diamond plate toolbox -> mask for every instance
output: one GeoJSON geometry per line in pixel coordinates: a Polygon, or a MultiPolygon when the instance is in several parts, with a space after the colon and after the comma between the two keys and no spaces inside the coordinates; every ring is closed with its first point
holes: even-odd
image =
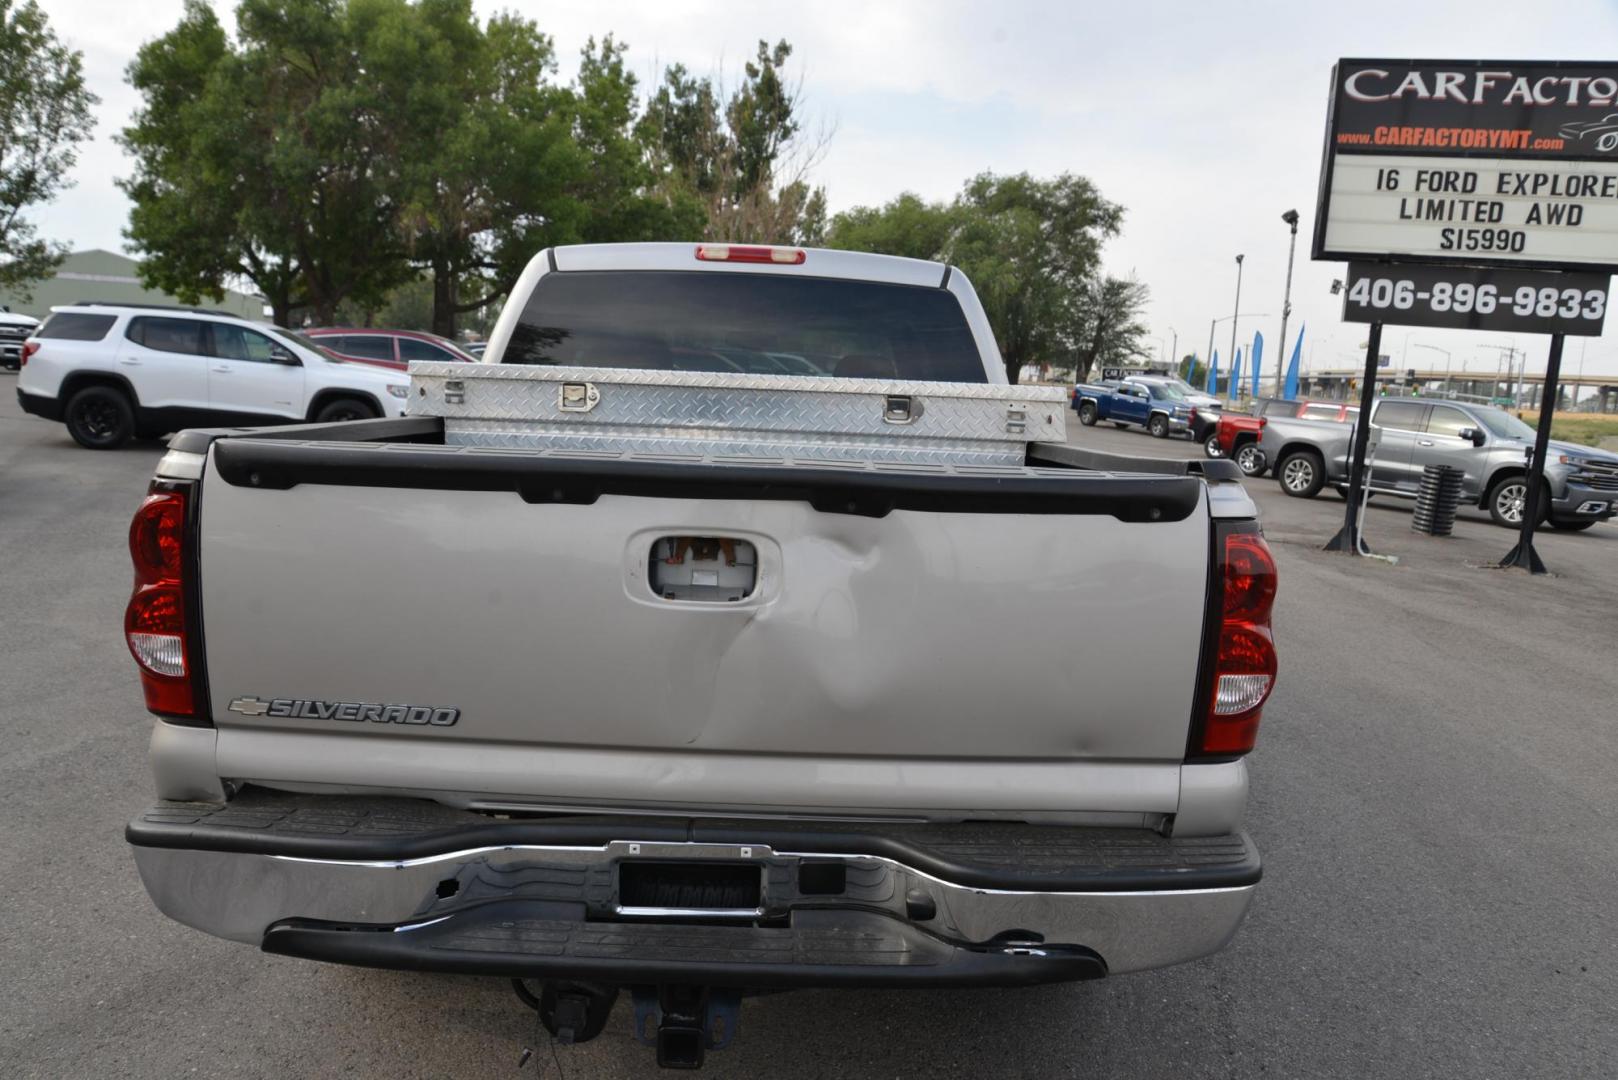
{"type": "Polygon", "coordinates": [[[710,456],[929,462],[953,464],[1023,464],[1027,442],[1064,442],[1068,397],[1064,388],[843,378],[454,363],[412,363],[410,413],[444,418],[446,444],[484,447],[586,450],[710,456]]]}

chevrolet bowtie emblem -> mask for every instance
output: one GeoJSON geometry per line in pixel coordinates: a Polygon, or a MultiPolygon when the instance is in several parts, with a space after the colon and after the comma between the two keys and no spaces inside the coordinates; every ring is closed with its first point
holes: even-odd
{"type": "Polygon", "coordinates": [[[260,700],[255,697],[243,697],[235,699],[229,703],[228,709],[250,717],[262,716],[269,711],[270,703],[260,700]]]}

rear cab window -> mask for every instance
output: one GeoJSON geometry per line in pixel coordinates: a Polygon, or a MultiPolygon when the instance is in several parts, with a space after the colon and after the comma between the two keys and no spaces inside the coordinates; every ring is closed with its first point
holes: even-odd
{"type": "Polygon", "coordinates": [[[58,312],[50,315],[44,323],[33,332],[33,336],[40,339],[83,341],[96,341],[103,340],[116,321],[117,316],[109,314],[97,314],[73,312],[58,312]]]}
{"type": "Polygon", "coordinates": [[[502,363],[743,374],[796,375],[981,383],[989,381],[960,303],[947,289],[866,281],[759,274],[688,271],[570,271],[544,275],[528,299],[503,356],[502,363]]]}

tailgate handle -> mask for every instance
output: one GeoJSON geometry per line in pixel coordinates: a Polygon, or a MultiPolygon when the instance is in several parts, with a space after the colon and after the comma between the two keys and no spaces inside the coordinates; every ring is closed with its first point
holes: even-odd
{"type": "Polygon", "coordinates": [[[661,537],[651,545],[648,562],[648,584],[655,595],[669,601],[737,602],[753,596],[758,581],[758,559],[755,544],[735,537],[679,535],[661,537]]]}

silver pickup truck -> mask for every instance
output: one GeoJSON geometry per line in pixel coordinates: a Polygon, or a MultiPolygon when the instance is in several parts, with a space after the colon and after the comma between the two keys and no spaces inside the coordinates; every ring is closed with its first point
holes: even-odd
{"type": "MultiPolygon", "coordinates": [[[[1455,401],[1384,397],[1374,403],[1371,419],[1378,437],[1367,482],[1371,492],[1413,498],[1418,494],[1424,469],[1430,465],[1447,465],[1463,471],[1462,499],[1488,511],[1499,526],[1520,527],[1527,497],[1527,452],[1533,447],[1535,431],[1515,416],[1495,407],[1455,401]]],[[[1274,418],[1264,426],[1259,445],[1267,460],[1275,462],[1275,475],[1286,495],[1311,498],[1326,486],[1346,487],[1354,425],[1305,419],[1274,418]]],[[[1545,520],[1556,529],[1580,530],[1618,514],[1618,455],[1587,446],[1551,441],[1544,473],[1550,503],[1541,510],[1545,520]]]]}
{"type": "Polygon", "coordinates": [[[1120,460],[1065,446],[1063,390],[1006,386],[990,329],[967,280],[944,265],[830,251],[681,245],[558,248],[536,256],[503,311],[482,363],[412,368],[412,417],[299,427],[184,432],[173,439],[129,534],[136,576],[125,627],[155,723],[150,748],[159,800],[126,829],[143,882],[162,912],[197,929],[281,955],[377,967],[507,976],[559,1039],[598,1034],[622,987],[634,995],[637,1031],[665,1064],[692,1066],[731,1037],[742,992],[811,986],[1009,986],[1094,978],[1183,962],[1219,950],[1238,928],[1260,875],[1258,854],[1242,829],[1249,752],[1277,670],[1270,626],[1275,567],[1231,463],[1120,460]]]}

